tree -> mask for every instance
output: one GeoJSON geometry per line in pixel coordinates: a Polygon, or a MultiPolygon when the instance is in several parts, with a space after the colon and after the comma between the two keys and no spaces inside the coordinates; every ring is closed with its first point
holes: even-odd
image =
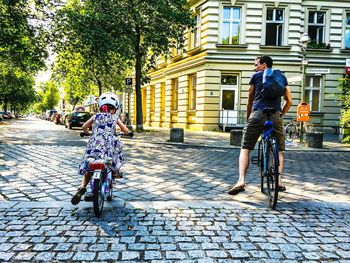
{"type": "Polygon", "coordinates": [[[54,109],[58,104],[60,96],[59,91],[59,90],[56,83],[52,81],[47,81],[46,83],[42,83],[39,87],[40,90],[37,97],[38,101],[36,105],[34,105],[34,109],[43,111],[48,110],[54,109]]]}
{"type": "Polygon", "coordinates": [[[6,111],[9,104],[13,110],[18,109],[18,110],[26,108],[31,103],[35,102],[36,94],[33,87],[34,83],[33,75],[39,70],[45,67],[44,61],[47,56],[46,48],[48,31],[43,22],[49,15],[49,8],[50,2],[38,0],[29,1],[23,0],[2,0],[0,3],[0,103],[3,103],[6,111]]]}
{"type": "MultiPolygon", "coordinates": [[[[125,73],[130,63],[123,57],[118,54],[117,50],[120,50],[116,46],[121,44],[115,36],[119,35],[118,27],[111,27],[108,15],[108,10],[98,10],[96,5],[94,5],[95,1],[83,1],[73,0],[57,12],[53,25],[54,47],[55,51],[60,54],[60,59],[64,59],[68,64],[67,59],[73,59],[77,58],[79,63],[75,65],[82,69],[77,76],[80,80],[79,81],[91,86],[92,82],[99,88],[99,96],[105,90],[122,90],[121,80],[125,77],[125,73]]],[[[69,69],[62,64],[58,67],[65,67],[66,76],[62,75],[61,77],[69,77],[69,69]]],[[[76,68],[72,71],[80,69],[76,68]]]]}
{"type": "Polygon", "coordinates": [[[110,0],[108,1],[90,1],[95,3],[96,9],[101,10],[108,10],[106,17],[111,25],[115,21],[122,30],[122,37],[115,36],[122,40],[127,50],[121,49],[119,44],[115,46],[121,54],[125,54],[134,61],[136,100],[136,131],[143,131],[142,100],[141,85],[148,81],[147,72],[154,67],[157,57],[163,54],[169,54],[170,48],[175,47],[177,40],[182,44],[182,37],[186,29],[194,26],[194,20],[187,0],[170,0],[166,1],[152,0],[110,0]]]}
{"type": "Polygon", "coordinates": [[[116,63],[111,63],[110,59],[113,55],[128,66],[133,66],[135,74],[136,104],[136,127],[138,131],[143,131],[142,102],[141,85],[148,81],[147,72],[153,67],[158,56],[169,53],[170,48],[175,46],[178,38],[181,46],[183,32],[189,27],[193,26],[194,21],[191,15],[190,7],[187,0],[170,0],[166,1],[152,0],[111,0],[107,1],[99,0],[87,0],[83,1],[73,0],[59,12],[55,25],[55,30],[57,37],[56,50],[74,50],[79,52],[85,60],[85,65],[93,74],[101,91],[102,75],[107,76],[111,73],[112,65],[116,63]]]}
{"type": "Polygon", "coordinates": [[[34,78],[29,75],[18,68],[14,67],[11,67],[11,65],[5,65],[2,63],[0,63],[0,103],[4,103],[4,110],[7,111],[8,109],[8,105],[11,105],[12,110],[16,111],[25,109],[32,103],[36,100],[36,93],[34,89],[34,78]]]}
{"type": "Polygon", "coordinates": [[[41,1],[9,0],[2,0],[0,3],[0,62],[12,63],[13,67],[18,67],[25,72],[32,73],[45,67],[44,61],[48,54],[46,50],[47,38],[47,30],[42,22],[44,15],[47,11],[41,1]]]}

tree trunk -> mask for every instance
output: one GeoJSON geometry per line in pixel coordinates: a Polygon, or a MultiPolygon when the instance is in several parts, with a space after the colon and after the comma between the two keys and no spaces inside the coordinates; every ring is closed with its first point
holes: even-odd
{"type": "Polygon", "coordinates": [[[102,92],[102,83],[100,79],[98,78],[97,77],[97,82],[99,90],[99,96],[101,96],[102,92]]]}
{"type": "Polygon", "coordinates": [[[140,29],[138,26],[136,29],[136,37],[135,50],[136,60],[135,69],[136,75],[135,77],[136,81],[135,85],[136,95],[136,131],[138,132],[142,132],[143,130],[142,102],[141,81],[142,68],[140,67],[142,66],[141,62],[142,56],[140,48],[140,42],[141,36],[140,29]]]}

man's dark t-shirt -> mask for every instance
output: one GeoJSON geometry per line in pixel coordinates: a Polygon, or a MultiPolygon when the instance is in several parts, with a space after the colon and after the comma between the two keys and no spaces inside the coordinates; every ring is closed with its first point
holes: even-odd
{"type": "MultiPolygon", "coordinates": [[[[268,99],[264,98],[261,93],[263,77],[263,72],[265,71],[259,71],[254,74],[251,79],[249,83],[249,85],[254,85],[255,89],[254,99],[253,104],[253,111],[262,110],[267,107],[272,107],[276,109],[276,111],[282,111],[281,106],[281,97],[277,97],[268,99]]],[[[285,86],[287,86],[288,82],[285,76],[282,74],[284,81],[285,86]]]]}

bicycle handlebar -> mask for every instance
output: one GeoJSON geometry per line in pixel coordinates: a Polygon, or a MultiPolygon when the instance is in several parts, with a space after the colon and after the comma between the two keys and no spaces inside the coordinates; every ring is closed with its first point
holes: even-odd
{"type": "MultiPolygon", "coordinates": [[[[129,136],[131,139],[134,135],[134,133],[129,131],[130,132],[126,134],[123,132],[116,132],[115,135],[118,136],[129,136]]],[[[81,132],[80,135],[80,137],[89,136],[91,135],[91,133],[87,134],[83,132],[81,132]]]]}

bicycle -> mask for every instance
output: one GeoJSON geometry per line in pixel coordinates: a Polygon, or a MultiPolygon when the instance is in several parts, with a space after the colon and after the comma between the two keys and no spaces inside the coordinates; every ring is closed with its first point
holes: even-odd
{"type": "MultiPolygon", "coordinates": [[[[96,217],[99,217],[102,213],[103,208],[105,199],[108,201],[112,201],[113,195],[113,182],[114,180],[112,176],[112,171],[108,166],[113,162],[112,158],[101,159],[87,158],[88,166],[88,170],[90,181],[91,195],[85,195],[84,200],[88,202],[93,201],[93,207],[96,217]]],[[[123,132],[114,133],[116,136],[120,136],[124,135],[128,136],[132,139],[133,133],[125,134],[123,132]]],[[[81,132],[80,135],[82,137],[91,135],[81,132]]]]}
{"type": "Polygon", "coordinates": [[[298,122],[294,119],[292,119],[290,123],[286,125],[284,129],[285,133],[285,140],[290,143],[291,142],[295,139],[301,136],[301,133],[305,134],[308,133],[317,131],[313,123],[309,122],[303,122],[298,122]]]}
{"type": "Polygon", "coordinates": [[[278,194],[279,173],[278,169],[279,165],[279,155],[277,142],[276,138],[272,135],[273,127],[273,123],[271,120],[271,115],[277,111],[273,108],[266,108],[262,111],[266,115],[267,119],[264,123],[264,128],[260,137],[258,147],[258,157],[252,157],[252,163],[258,165],[260,171],[261,183],[261,192],[265,194],[264,179],[266,177],[266,184],[269,206],[273,209],[275,209],[277,204],[278,194]]]}

